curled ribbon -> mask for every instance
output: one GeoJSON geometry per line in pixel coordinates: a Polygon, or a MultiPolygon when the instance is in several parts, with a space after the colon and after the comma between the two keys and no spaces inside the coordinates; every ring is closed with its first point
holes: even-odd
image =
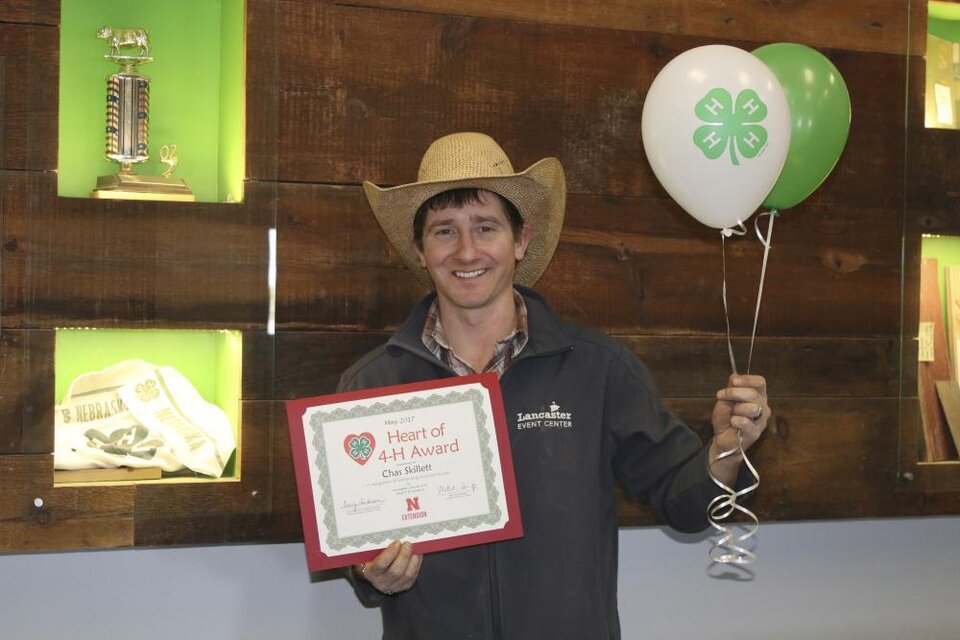
{"type": "MultiPolygon", "coordinates": [[[[711,473],[710,478],[723,492],[711,501],[707,508],[708,521],[721,536],[711,543],[710,557],[714,563],[748,565],[756,560],[756,554],[743,544],[755,536],[759,528],[759,520],[753,512],[738,503],[738,499],[755,490],[759,485],[759,474],[742,449],[742,438],[738,435],[737,447],[721,452],[716,460],[739,454],[753,477],[753,483],[738,491],[719,480],[711,473]],[[749,519],[746,532],[738,535],[733,529],[720,523],[738,511],[749,519]]],[[[766,271],[770,249],[774,219],[780,214],[776,209],[758,215],[754,222],[754,229],[764,248],[764,252],[758,289],[748,357],[747,374],[750,370],[766,271]],[[763,216],[770,216],[766,236],[760,231],[758,219],[763,216]]],[[[725,240],[733,235],[744,236],[748,232],[742,222],[738,221],[738,229],[726,228],[721,231],[722,242],[723,277],[722,292],[727,331],[728,352],[732,371],[736,373],[737,367],[732,343],[726,281],[725,240]]]]}
{"type": "Polygon", "coordinates": [[[720,537],[712,542],[710,557],[713,562],[727,564],[750,564],[756,560],[756,553],[744,546],[745,542],[756,535],[759,527],[759,520],[753,512],[737,502],[739,498],[755,490],[759,485],[759,475],[754,467],[743,451],[741,442],[738,441],[737,447],[718,454],[717,460],[739,453],[754,479],[750,485],[738,491],[728,486],[710,473],[710,478],[723,492],[712,500],[707,507],[708,522],[719,532],[720,537]],[[737,512],[742,513],[751,521],[745,533],[737,535],[732,528],[719,523],[737,512]]]}

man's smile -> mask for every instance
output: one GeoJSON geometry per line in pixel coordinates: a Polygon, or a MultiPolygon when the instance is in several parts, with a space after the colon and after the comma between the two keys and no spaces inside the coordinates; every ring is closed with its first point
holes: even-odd
{"type": "Polygon", "coordinates": [[[470,271],[455,271],[454,273],[455,277],[463,279],[470,279],[475,278],[485,273],[488,269],[484,268],[470,271]]]}

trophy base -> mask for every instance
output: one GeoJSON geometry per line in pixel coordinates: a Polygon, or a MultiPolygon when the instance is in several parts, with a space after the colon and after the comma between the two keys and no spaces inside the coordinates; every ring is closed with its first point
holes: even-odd
{"type": "Polygon", "coordinates": [[[91,198],[108,199],[149,200],[195,202],[195,196],[182,179],[159,176],[148,176],[129,173],[116,174],[98,177],[96,189],[91,193],[91,198]]]}

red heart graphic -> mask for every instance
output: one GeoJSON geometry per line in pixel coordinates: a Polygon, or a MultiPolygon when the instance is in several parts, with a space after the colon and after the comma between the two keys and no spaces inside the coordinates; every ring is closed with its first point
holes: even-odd
{"type": "Polygon", "coordinates": [[[359,434],[348,434],[344,440],[344,448],[349,457],[359,464],[364,465],[372,457],[375,446],[375,440],[373,435],[367,431],[359,434]]]}

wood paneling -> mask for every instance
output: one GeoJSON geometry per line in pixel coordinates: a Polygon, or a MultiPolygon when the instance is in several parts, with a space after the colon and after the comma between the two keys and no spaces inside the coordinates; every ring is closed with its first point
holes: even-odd
{"type": "MultiPolygon", "coordinates": [[[[564,164],[571,193],[626,196],[665,196],[644,158],[639,126],[646,89],[667,61],[687,49],[712,42],[703,38],[478,18],[460,18],[425,13],[356,9],[301,2],[284,5],[277,47],[277,177],[285,181],[358,184],[364,178],[381,185],[412,182],[423,151],[432,139],[455,130],[486,131],[502,142],[517,169],[525,167],[542,157],[557,156],[564,164]]],[[[854,112],[848,152],[809,204],[897,208],[901,202],[903,93],[877,91],[877,77],[904,78],[905,56],[828,50],[850,89],[854,112]]],[[[252,167],[271,166],[269,158],[253,158],[252,167]]],[[[268,137],[253,130],[255,141],[268,137]]],[[[739,42],[748,48],[761,42],[739,42]]]]}
{"type": "Polygon", "coordinates": [[[0,455],[0,552],[63,549],[120,547],[133,545],[133,525],[134,485],[87,487],[53,487],[53,455],[0,455]]]}
{"type": "MultiPolygon", "coordinates": [[[[0,112],[0,137],[0,169],[52,170],[56,168],[57,150],[57,117],[59,34],[55,27],[32,24],[11,24],[0,21],[0,59],[3,72],[0,77],[4,84],[0,94],[5,100],[0,112]]],[[[0,9],[0,20],[4,17],[0,9]]],[[[38,10],[44,8],[36,4],[38,10]]],[[[22,8],[27,4],[20,2],[22,8]]]]}
{"type": "Polygon", "coordinates": [[[54,335],[52,331],[28,331],[4,329],[0,335],[0,454],[49,453],[53,451],[53,432],[54,384],[53,365],[54,335]]]}
{"type": "MultiPolygon", "coordinates": [[[[760,6],[754,2],[736,2],[672,0],[612,0],[600,3],[540,0],[357,0],[339,4],[469,16],[478,16],[561,25],[578,25],[620,30],[696,35],[723,41],[733,34],[744,40],[798,42],[814,47],[903,54],[907,45],[905,33],[912,26],[913,43],[922,37],[921,26],[925,17],[925,3],[915,1],[908,6],[904,3],[885,0],[855,0],[843,3],[841,9],[831,0],[785,1],[760,6]]],[[[922,49],[915,45],[914,53],[922,54],[922,49]]]]}
{"type": "Polygon", "coordinates": [[[263,179],[276,179],[278,156],[276,151],[279,122],[277,116],[278,91],[277,74],[278,61],[277,50],[279,6],[277,0],[247,0],[246,31],[246,99],[247,103],[246,172],[248,177],[263,179]]]}
{"type": "Polygon", "coordinates": [[[272,430],[273,466],[271,476],[271,505],[269,535],[282,540],[302,540],[302,524],[295,475],[293,471],[293,461],[285,406],[278,401],[273,407],[273,426],[272,430]]]}
{"type": "Polygon", "coordinates": [[[278,189],[277,228],[278,255],[283,257],[278,266],[277,299],[277,326],[282,329],[312,328],[379,329],[398,324],[412,304],[427,291],[407,274],[385,241],[358,187],[345,188],[311,184],[281,184],[278,189]]]}
{"type": "Polygon", "coordinates": [[[276,345],[274,337],[264,332],[244,332],[242,336],[242,361],[243,365],[240,397],[244,400],[269,400],[273,398],[274,376],[274,365],[276,345]]]}
{"type": "MultiPolygon", "coordinates": [[[[762,247],[753,234],[721,242],[719,233],[698,225],[669,201],[592,198],[572,198],[568,205],[568,217],[555,258],[539,286],[560,312],[577,322],[597,326],[616,333],[725,333],[722,293],[722,250],[726,250],[727,292],[732,328],[736,335],[750,335],[762,259],[762,247]]],[[[897,254],[899,215],[893,210],[885,210],[810,206],[785,212],[776,222],[759,319],[759,335],[832,335],[861,336],[894,335],[897,331],[899,260],[897,254]],[[863,296],[850,296],[852,290],[863,292],[863,296]]]]}
{"type": "MultiPolygon", "coordinates": [[[[894,399],[851,398],[847,399],[801,399],[779,398],[775,404],[771,426],[758,445],[747,454],[760,473],[760,486],[746,504],[764,521],[929,515],[955,513],[960,509],[960,492],[944,492],[927,495],[909,491],[896,491],[898,466],[897,444],[890,436],[898,430],[898,401],[894,399]]],[[[700,430],[702,436],[708,435],[711,402],[700,399],[667,401],[675,412],[700,430]]],[[[656,519],[650,511],[628,499],[621,502],[621,523],[628,525],[652,524],[656,519]]]]}
{"type": "Polygon", "coordinates": [[[384,332],[370,332],[284,331],[277,336],[275,369],[276,373],[274,392],[277,399],[292,399],[334,393],[342,373],[362,355],[385,342],[391,334],[384,332]]]}
{"type": "Polygon", "coordinates": [[[4,327],[49,328],[61,326],[265,329],[269,304],[267,281],[268,228],[273,225],[272,186],[249,183],[244,204],[193,204],[174,207],[157,202],[60,198],[55,195],[55,173],[9,172],[2,174],[4,212],[3,295],[4,327]]]}
{"type": "MultiPolygon", "coordinates": [[[[898,396],[899,341],[895,339],[767,338],[760,336],[755,343],[751,371],[765,376],[771,396],[776,399],[815,398],[819,400],[834,398],[885,398],[898,396]]],[[[662,395],[667,398],[700,397],[711,398],[730,374],[725,337],[681,337],[666,339],[659,337],[622,337],[623,341],[644,361],[654,375],[662,395]]],[[[741,337],[733,343],[740,371],[745,372],[750,340],[741,337]]]]}
{"type": "Polygon", "coordinates": [[[6,22],[19,23],[31,23],[55,26],[59,25],[60,11],[60,0],[5,0],[0,6],[0,23],[6,22]]]}
{"type": "Polygon", "coordinates": [[[910,189],[909,205],[914,212],[923,212],[914,220],[926,233],[960,234],[960,174],[957,169],[960,164],[960,145],[956,144],[957,131],[940,129],[918,130],[911,147],[910,157],[912,162],[909,185],[910,189]]]}

